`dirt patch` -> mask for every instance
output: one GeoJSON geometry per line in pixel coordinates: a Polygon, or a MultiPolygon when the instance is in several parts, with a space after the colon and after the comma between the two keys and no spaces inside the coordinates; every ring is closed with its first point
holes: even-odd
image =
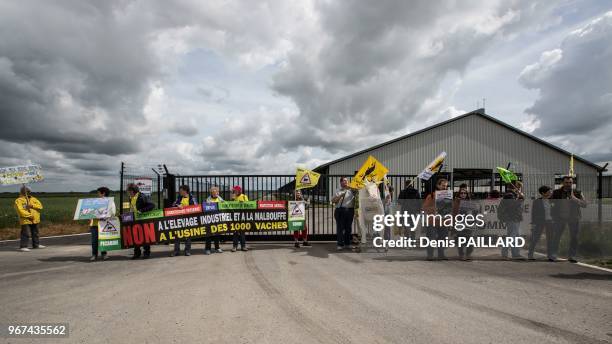
{"type": "MultiPolygon", "coordinates": [[[[44,237],[51,236],[73,234],[86,233],[90,230],[87,224],[79,223],[65,223],[63,224],[49,224],[39,225],[39,233],[40,237],[44,237]]],[[[0,231],[0,240],[5,240],[18,239],[20,236],[21,228],[2,228],[0,231]]]]}

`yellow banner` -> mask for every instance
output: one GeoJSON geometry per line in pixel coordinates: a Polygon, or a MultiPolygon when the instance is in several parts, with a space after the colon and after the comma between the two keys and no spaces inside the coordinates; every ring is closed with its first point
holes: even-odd
{"type": "Polygon", "coordinates": [[[295,182],[296,180],[296,190],[307,188],[311,188],[316,186],[320,178],[320,174],[306,169],[301,168],[297,168],[295,182]]]}
{"type": "Polygon", "coordinates": [[[372,182],[379,183],[383,181],[386,174],[388,174],[389,170],[377,160],[373,156],[369,156],[365,163],[361,167],[356,174],[350,184],[350,187],[356,189],[362,189],[365,185],[365,181],[367,180],[372,182]]]}

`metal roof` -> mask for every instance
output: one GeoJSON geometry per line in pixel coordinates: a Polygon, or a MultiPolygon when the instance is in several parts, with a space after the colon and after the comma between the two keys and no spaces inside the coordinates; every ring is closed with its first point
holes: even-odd
{"type": "MultiPolygon", "coordinates": [[[[394,139],[374,146],[354,153],[319,166],[314,169],[316,171],[345,160],[349,159],[353,157],[376,149],[419,134],[426,131],[463,119],[469,116],[476,115],[491,121],[515,132],[550,148],[558,151],[569,156],[573,154],[565,150],[530,134],[510,125],[491,116],[486,114],[484,108],[481,108],[425,128],[394,139]]],[[[585,159],[578,156],[574,155],[575,159],[584,163],[598,170],[602,170],[602,167],[585,159]]]]}

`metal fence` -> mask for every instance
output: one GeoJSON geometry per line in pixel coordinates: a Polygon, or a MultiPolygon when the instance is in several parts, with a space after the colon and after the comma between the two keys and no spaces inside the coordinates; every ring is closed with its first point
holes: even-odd
{"type": "MultiPolygon", "coordinates": [[[[158,207],[169,207],[175,201],[180,185],[187,185],[198,202],[203,202],[210,194],[210,188],[214,186],[219,187],[221,198],[229,200],[233,186],[240,186],[250,200],[293,200],[295,185],[295,175],[177,175],[169,173],[165,166],[135,169],[122,164],[121,183],[121,201],[123,205],[123,192],[128,184],[140,178],[153,178],[152,197],[158,207]]],[[[353,176],[333,175],[322,175],[314,188],[303,189],[302,193],[308,202],[307,223],[311,240],[335,240],[336,236],[334,213],[334,207],[331,203],[331,198],[340,185],[340,179],[345,176],[350,180],[353,176]]],[[[494,189],[503,193],[505,186],[498,174],[488,174],[490,175],[441,172],[427,182],[423,182],[414,175],[388,175],[388,181],[393,190],[394,199],[404,187],[407,181],[412,182],[415,187],[423,196],[428,192],[432,191],[436,178],[447,178],[450,186],[455,192],[464,183],[476,199],[486,199],[494,189]]],[[[524,184],[524,190],[527,198],[536,198],[538,188],[543,184],[554,188],[559,187],[561,182],[560,176],[548,175],[517,175],[524,184]]],[[[588,198],[596,198],[598,181],[596,177],[577,176],[576,180],[577,186],[588,198]]],[[[249,240],[287,240],[291,238],[286,232],[279,232],[249,233],[249,240]]]]}

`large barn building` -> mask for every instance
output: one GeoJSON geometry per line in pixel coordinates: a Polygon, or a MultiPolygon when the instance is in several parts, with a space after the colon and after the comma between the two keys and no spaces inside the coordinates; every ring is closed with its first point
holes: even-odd
{"type": "MultiPolygon", "coordinates": [[[[538,187],[542,185],[558,187],[562,176],[568,174],[571,153],[486,114],[484,109],[479,109],[426,128],[324,164],[316,168],[317,172],[330,175],[354,175],[370,154],[391,170],[390,175],[416,175],[443,150],[448,154],[441,173],[447,176],[455,189],[461,184],[466,183],[477,196],[484,197],[493,189],[502,190],[503,186],[496,172],[496,166],[506,167],[510,163],[511,169],[522,177],[525,194],[530,197],[536,196],[538,187]]],[[[578,187],[590,198],[596,198],[598,190],[602,167],[574,155],[574,169],[578,187]]]]}

